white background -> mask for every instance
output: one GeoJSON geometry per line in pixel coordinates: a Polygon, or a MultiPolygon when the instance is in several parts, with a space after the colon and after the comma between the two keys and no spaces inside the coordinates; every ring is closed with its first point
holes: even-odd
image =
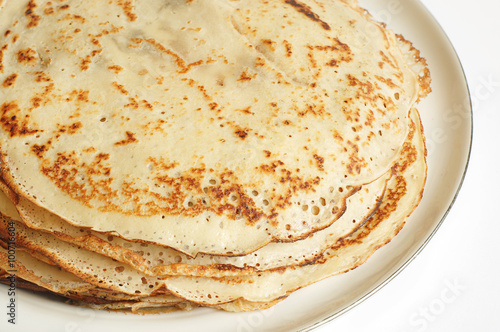
{"type": "Polygon", "coordinates": [[[473,148],[467,176],[457,200],[441,228],[427,246],[409,266],[377,293],[353,309],[328,324],[318,328],[315,332],[339,331],[402,332],[427,331],[431,332],[500,331],[500,218],[498,210],[500,206],[500,157],[500,19],[500,2],[495,0],[421,0],[440,24],[453,44],[463,65],[473,102],[474,122],[473,148]]]}

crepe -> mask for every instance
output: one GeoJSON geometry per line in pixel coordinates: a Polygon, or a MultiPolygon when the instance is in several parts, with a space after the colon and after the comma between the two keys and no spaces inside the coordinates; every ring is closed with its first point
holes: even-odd
{"type": "Polygon", "coordinates": [[[0,203],[8,211],[19,209],[21,216],[16,212],[10,212],[10,217],[17,221],[22,221],[30,228],[47,232],[64,241],[72,243],[88,250],[103,254],[117,260],[128,264],[140,271],[149,275],[175,275],[175,274],[218,277],[259,271],[292,265],[311,263],[327,248],[356,230],[373,214],[383,196],[386,184],[391,174],[384,176],[365,186],[348,199],[345,213],[333,224],[301,241],[273,243],[255,251],[250,255],[231,257],[202,254],[192,257],[178,251],[152,244],[131,242],[120,238],[107,235],[72,226],[60,218],[12,192],[6,185],[0,182],[0,188],[16,203],[15,208],[5,195],[0,192],[0,203]]]}
{"type": "MultiPolygon", "coordinates": [[[[152,313],[194,309],[200,306],[229,311],[260,310],[278,304],[299,288],[358,267],[399,232],[422,198],[427,169],[424,132],[415,105],[430,92],[430,73],[420,52],[408,41],[377,22],[353,0],[271,0],[148,0],[125,1],[71,0],[0,0],[0,244],[5,248],[14,243],[19,253],[19,278],[25,288],[57,294],[71,303],[97,309],[152,313]]],[[[0,250],[0,272],[8,270],[5,250],[0,250]]],[[[0,282],[7,282],[5,274],[0,274],[0,282]]]]}
{"type": "Polygon", "coordinates": [[[266,1],[139,1],[124,9],[119,1],[104,2],[95,0],[58,5],[48,2],[5,1],[0,12],[1,29],[11,31],[3,41],[2,80],[16,76],[2,87],[0,138],[3,177],[16,192],[73,224],[135,240],[151,241],[193,255],[199,252],[224,255],[247,254],[272,241],[293,241],[332,224],[341,214],[350,189],[366,184],[388,172],[406,135],[409,110],[419,96],[419,77],[410,69],[394,34],[371,20],[361,10],[338,1],[321,6],[313,2],[277,1],[272,6],[266,1]],[[372,25],[370,38],[358,32],[372,25]],[[287,17],[282,24],[274,24],[275,17],[287,17]]]}
{"type": "MultiPolygon", "coordinates": [[[[68,303],[95,309],[129,311],[142,314],[158,313],[179,310],[191,310],[198,305],[174,296],[170,294],[145,297],[115,293],[92,285],[59,268],[39,261],[24,252],[24,247],[21,251],[17,253],[16,266],[16,287],[41,292],[50,292],[54,294],[63,296],[68,299],[68,303]]],[[[252,303],[242,299],[216,306],[219,309],[230,311],[238,311],[261,310],[276,304],[279,300],[268,303],[252,303]]],[[[9,266],[7,250],[0,248],[0,283],[10,284],[11,273],[6,272],[13,269],[9,266]]]]}
{"type": "MultiPolygon", "coordinates": [[[[118,292],[131,295],[150,296],[166,291],[191,302],[203,305],[217,305],[234,301],[240,299],[251,302],[268,302],[278,300],[292,292],[311,283],[332,275],[348,271],[362,263],[377,249],[391,240],[399,231],[408,217],[422,197],[422,187],[426,179],[425,148],[417,112],[413,112],[413,120],[407,141],[404,145],[399,159],[393,169],[394,174],[388,184],[388,192],[384,197],[381,205],[367,223],[349,237],[336,243],[326,250],[315,263],[266,271],[251,275],[218,278],[183,276],[150,277],[140,272],[104,256],[88,251],[69,243],[60,240],[46,233],[32,231],[17,222],[15,227],[18,236],[16,244],[37,251],[88,283],[118,292]]],[[[5,235],[7,226],[5,220],[0,226],[0,233],[5,235]]]]}

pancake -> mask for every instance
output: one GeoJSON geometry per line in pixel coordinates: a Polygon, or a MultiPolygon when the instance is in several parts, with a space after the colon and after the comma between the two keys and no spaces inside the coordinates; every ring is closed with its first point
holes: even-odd
{"type": "Polygon", "coordinates": [[[10,211],[15,208],[5,195],[0,192],[0,204],[5,207],[12,219],[22,222],[32,229],[48,232],[62,240],[79,246],[85,249],[99,253],[128,264],[140,271],[149,275],[175,275],[175,274],[218,277],[248,273],[255,273],[263,270],[313,262],[322,252],[342,238],[346,237],[360,227],[374,212],[383,196],[388,177],[384,176],[365,186],[348,199],[346,211],[338,220],[328,227],[300,241],[272,243],[253,252],[249,255],[232,257],[199,254],[195,257],[190,257],[178,251],[153,244],[131,242],[123,239],[72,226],[57,216],[37,206],[23,197],[19,197],[0,181],[0,186],[14,202],[22,215],[10,211]]]}
{"type": "MultiPolygon", "coordinates": [[[[425,60],[409,41],[377,22],[353,0],[217,0],[84,1],[80,0],[0,0],[0,245],[7,249],[15,240],[20,285],[32,290],[52,292],[74,304],[96,309],[148,313],[190,310],[200,306],[235,312],[266,309],[284,300],[293,292],[312,283],[355,269],[397,235],[422,198],[427,172],[424,131],[415,105],[430,92],[430,74],[425,60]],[[15,238],[8,230],[14,224],[15,238]]],[[[0,282],[7,282],[8,256],[0,247],[0,282]]]]}
{"type": "MultiPolygon", "coordinates": [[[[85,282],[71,274],[52,265],[48,265],[25,253],[22,249],[17,253],[16,270],[16,287],[39,292],[50,292],[67,298],[69,303],[94,309],[129,311],[133,313],[156,313],[180,310],[191,310],[198,306],[170,294],[145,297],[133,296],[117,293],[113,293],[85,282]]],[[[261,310],[276,304],[279,300],[267,304],[259,303],[253,303],[242,300],[239,300],[217,306],[218,309],[229,311],[238,311],[261,310]]],[[[0,248],[0,283],[10,284],[10,274],[6,270],[10,270],[7,251],[0,248]]]]}
{"type": "Polygon", "coordinates": [[[294,241],[326,227],[339,218],[351,188],[357,188],[389,172],[407,133],[408,112],[421,93],[419,76],[407,65],[408,57],[401,53],[396,35],[370,19],[362,10],[339,1],[325,3],[313,1],[138,1],[129,7],[118,1],[104,2],[95,0],[58,3],[47,1],[3,1],[0,13],[3,50],[0,95],[0,148],[3,177],[14,191],[76,226],[113,233],[127,239],[150,241],[193,255],[199,252],[224,255],[247,254],[273,241],[294,241]],[[281,24],[275,24],[276,17],[286,17],[281,24]],[[360,34],[369,26],[371,35],[360,34]]]}
{"type": "MultiPolygon", "coordinates": [[[[380,206],[371,218],[359,229],[346,239],[340,241],[325,251],[320,259],[311,264],[264,271],[255,275],[248,275],[218,278],[183,276],[150,277],[111,259],[60,240],[49,234],[41,232],[35,232],[25,227],[21,223],[16,224],[17,244],[39,252],[88,283],[126,294],[144,296],[152,296],[165,291],[185,300],[202,305],[214,306],[240,299],[250,302],[265,303],[279,300],[300,288],[327,277],[348,271],[360,265],[379,248],[388,243],[401,229],[407,218],[420,201],[426,177],[425,147],[418,114],[415,110],[412,114],[413,121],[408,137],[408,141],[404,144],[401,155],[393,169],[394,176],[389,180],[387,191],[380,206]]],[[[6,234],[6,222],[1,223],[0,233],[6,234]]]]}

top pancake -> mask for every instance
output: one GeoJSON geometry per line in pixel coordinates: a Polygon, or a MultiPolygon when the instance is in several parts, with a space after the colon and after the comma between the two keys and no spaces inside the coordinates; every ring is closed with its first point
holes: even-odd
{"type": "Polygon", "coordinates": [[[329,225],[341,216],[347,197],[363,184],[369,183],[390,171],[408,131],[408,112],[421,93],[418,75],[405,64],[414,56],[402,53],[394,35],[351,4],[338,1],[173,1],[24,1],[4,0],[0,6],[0,146],[4,179],[19,194],[77,226],[168,246],[192,255],[199,252],[230,255],[248,253],[272,241],[293,241],[329,225]]]}

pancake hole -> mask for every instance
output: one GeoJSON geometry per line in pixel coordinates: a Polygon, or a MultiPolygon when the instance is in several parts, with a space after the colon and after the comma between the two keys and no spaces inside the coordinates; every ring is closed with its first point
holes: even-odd
{"type": "Polygon", "coordinates": [[[107,118],[106,117],[102,117],[100,120],[100,122],[106,122],[107,120],[107,118]]]}
{"type": "Polygon", "coordinates": [[[119,273],[122,273],[123,272],[125,268],[123,266],[119,266],[115,268],[115,271],[119,273]]]}
{"type": "Polygon", "coordinates": [[[320,211],[319,207],[317,206],[313,206],[311,209],[311,213],[314,215],[318,215],[320,211]]]}
{"type": "Polygon", "coordinates": [[[182,261],[182,257],[178,255],[176,256],[175,257],[175,263],[181,263],[182,261]]]}
{"type": "Polygon", "coordinates": [[[208,193],[208,187],[204,187],[203,190],[203,191],[205,194],[208,193]]]}
{"type": "Polygon", "coordinates": [[[399,100],[400,98],[400,94],[399,93],[395,93],[394,96],[396,100],[399,100]]]}
{"type": "Polygon", "coordinates": [[[319,203],[323,206],[326,206],[326,202],[325,198],[321,197],[319,201],[321,202],[319,203]]]}
{"type": "Polygon", "coordinates": [[[210,179],[209,181],[210,185],[216,185],[217,183],[218,182],[214,179],[210,179]]]}
{"type": "Polygon", "coordinates": [[[309,207],[308,205],[303,205],[302,208],[303,211],[307,211],[309,207]]]}
{"type": "Polygon", "coordinates": [[[189,201],[187,205],[189,206],[187,207],[193,207],[194,205],[195,204],[191,201],[189,201]]]}
{"type": "Polygon", "coordinates": [[[269,201],[265,199],[264,201],[263,199],[263,203],[266,207],[267,206],[269,205],[269,201]]]}
{"type": "Polygon", "coordinates": [[[343,192],[345,190],[341,187],[339,187],[338,190],[339,192],[343,192]]]}
{"type": "Polygon", "coordinates": [[[289,224],[286,225],[286,229],[288,232],[291,228],[291,225],[289,224]]]}
{"type": "Polygon", "coordinates": [[[253,196],[258,196],[259,194],[259,192],[255,190],[253,190],[252,193],[253,196]]]}

